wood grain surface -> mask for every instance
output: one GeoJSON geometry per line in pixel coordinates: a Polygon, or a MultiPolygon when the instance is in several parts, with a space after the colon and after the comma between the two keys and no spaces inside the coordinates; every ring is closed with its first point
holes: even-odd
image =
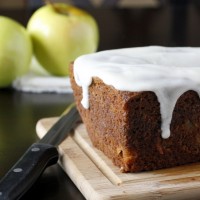
{"type": "MultiPolygon", "coordinates": [[[[167,169],[148,172],[134,173],[121,173],[118,167],[115,167],[109,159],[101,152],[92,146],[84,125],[80,124],[73,133],[60,144],[58,148],[59,149],[60,157],[59,163],[63,169],[65,171],[85,197],[88,200],[136,200],[182,200],[196,200],[200,199],[200,163],[188,165],[167,169]]],[[[58,118],[45,118],[47,119],[42,119],[37,123],[36,128],[37,133],[40,138],[44,136],[47,131],[55,122],[58,118]]]]}

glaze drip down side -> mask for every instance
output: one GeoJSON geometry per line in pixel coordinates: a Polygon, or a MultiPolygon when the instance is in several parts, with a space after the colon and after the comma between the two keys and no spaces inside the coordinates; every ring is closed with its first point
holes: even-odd
{"type": "Polygon", "coordinates": [[[85,109],[89,109],[89,87],[92,82],[92,77],[99,77],[106,85],[111,85],[118,90],[134,92],[151,91],[156,94],[159,102],[162,122],[161,124],[162,136],[165,139],[170,137],[170,125],[174,108],[179,97],[188,90],[193,90],[200,94],[200,48],[186,47],[171,47],[150,46],[146,47],[128,48],[122,49],[110,50],[81,56],[74,61],[74,74],[76,83],[81,87],[83,95],[82,104],[85,109]]]}

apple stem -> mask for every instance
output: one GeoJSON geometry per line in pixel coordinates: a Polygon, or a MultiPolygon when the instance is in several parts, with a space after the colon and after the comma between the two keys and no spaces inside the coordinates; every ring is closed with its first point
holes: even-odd
{"type": "Polygon", "coordinates": [[[55,4],[50,0],[43,0],[43,1],[45,5],[49,5],[52,6],[53,9],[57,12],[62,14],[69,15],[69,13],[65,10],[59,9],[59,7],[55,6],[55,4]]]}
{"type": "Polygon", "coordinates": [[[47,5],[53,5],[52,1],[50,0],[43,0],[44,4],[47,5]]]}

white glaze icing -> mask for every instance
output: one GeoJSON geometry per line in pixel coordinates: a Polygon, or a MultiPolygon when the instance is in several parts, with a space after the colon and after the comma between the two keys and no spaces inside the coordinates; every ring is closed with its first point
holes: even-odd
{"type": "Polygon", "coordinates": [[[78,85],[82,87],[83,93],[82,105],[87,109],[89,106],[89,96],[88,89],[92,81],[92,77],[99,77],[106,85],[111,85],[118,90],[135,92],[142,91],[153,91],[157,96],[158,100],[160,103],[160,107],[162,123],[161,125],[162,135],[163,138],[168,138],[170,135],[170,125],[174,108],[178,98],[185,92],[189,90],[193,90],[200,94],[200,48],[188,47],[171,47],[150,46],[146,47],[128,48],[123,49],[109,50],[81,56],[74,61],[74,70],[75,80],[78,85]]]}

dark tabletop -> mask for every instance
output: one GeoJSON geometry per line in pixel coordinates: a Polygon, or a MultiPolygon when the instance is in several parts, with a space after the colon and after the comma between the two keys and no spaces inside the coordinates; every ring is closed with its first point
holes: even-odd
{"type": "MultiPolygon", "coordinates": [[[[99,50],[128,47],[150,45],[179,46],[200,46],[200,5],[199,1],[185,0],[174,0],[170,1],[163,1],[155,7],[131,8],[101,7],[102,8],[86,8],[97,20],[100,30],[100,41],[99,50]]],[[[5,173],[11,167],[30,145],[38,139],[35,130],[35,125],[39,119],[47,117],[58,116],[73,99],[72,94],[43,93],[41,94],[20,92],[10,88],[0,89],[0,179],[5,173]]],[[[30,190],[22,199],[53,200],[80,200],[84,198],[72,182],[59,166],[55,165],[46,169],[44,173],[30,190]]],[[[6,15],[26,25],[27,22],[33,10],[31,9],[16,10],[0,9],[0,15],[6,15]]]]}

